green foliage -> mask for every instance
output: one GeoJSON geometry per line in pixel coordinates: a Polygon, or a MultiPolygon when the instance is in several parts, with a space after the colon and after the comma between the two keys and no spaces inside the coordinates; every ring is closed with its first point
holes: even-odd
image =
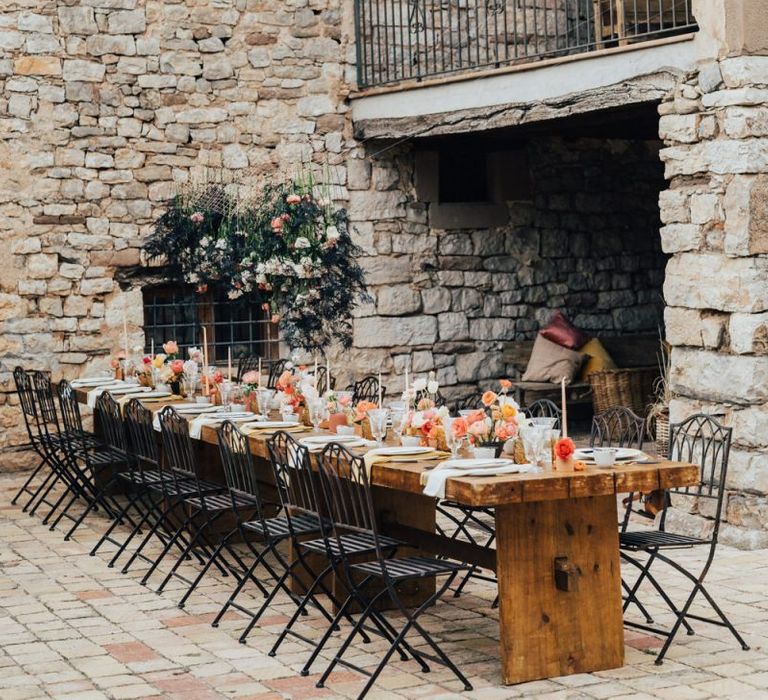
{"type": "Polygon", "coordinates": [[[265,186],[256,200],[243,202],[225,188],[213,185],[188,190],[176,196],[156,223],[154,232],[144,246],[150,258],[164,258],[173,280],[194,285],[203,293],[211,284],[223,288],[234,302],[259,304],[279,322],[282,335],[292,349],[320,350],[335,340],[348,348],[352,339],[352,311],[358,300],[367,298],[364,276],[356,258],[360,251],[350,238],[346,210],[333,208],[329,200],[316,196],[319,188],[311,178],[298,178],[290,182],[265,186]]]}

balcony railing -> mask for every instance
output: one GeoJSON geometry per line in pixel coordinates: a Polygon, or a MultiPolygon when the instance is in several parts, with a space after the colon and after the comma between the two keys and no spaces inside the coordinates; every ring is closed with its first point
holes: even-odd
{"type": "Polygon", "coordinates": [[[359,88],[368,88],[409,80],[418,80],[480,69],[489,69],[631,44],[693,31],[696,27],[691,8],[692,0],[356,0],[357,65],[359,88]]]}

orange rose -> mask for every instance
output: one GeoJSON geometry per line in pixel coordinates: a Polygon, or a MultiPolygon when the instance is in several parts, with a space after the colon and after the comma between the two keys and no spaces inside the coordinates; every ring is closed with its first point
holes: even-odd
{"type": "Polygon", "coordinates": [[[575,453],[575,443],[569,438],[560,438],[555,445],[555,453],[557,457],[564,461],[569,459],[575,453]]]}
{"type": "Polygon", "coordinates": [[[508,390],[512,388],[512,383],[510,380],[506,379],[502,379],[498,381],[503,390],[508,390]]]}
{"type": "Polygon", "coordinates": [[[497,394],[492,391],[486,391],[482,396],[481,401],[485,406],[489,406],[494,403],[497,398],[497,394]]]}

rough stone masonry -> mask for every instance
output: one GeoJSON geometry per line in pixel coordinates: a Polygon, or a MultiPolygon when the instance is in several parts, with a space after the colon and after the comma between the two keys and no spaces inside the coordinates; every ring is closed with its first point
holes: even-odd
{"type": "MultiPolygon", "coordinates": [[[[125,308],[132,346],[143,344],[142,277],[124,273],[141,267],[140,245],[166,200],[180,184],[219,173],[257,177],[293,174],[296,164],[310,161],[329,168],[340,201],[349,207],[375,301],[357,311],[354,347],[344,361],[352,374],[382,368],[388,388],[398,390],[396,377],[409,355],[415,372],[437,369],[447,394],[458,394],[504,373],[500,343],[515,337],[529,337],[549,309],[564,305],[595,331],[654,329],[664,260],[659,248],[657,211],[645,210],[628,237],[646,262],[626,278],[619,255],[606,269],[597,269],[595,239],[611,240],[610,224],[582,228],[608,215],[613,189],[602,202],[588,201],[571,187],[552,181],[526,203],[510,203],[510,221],[503,229],[445,232],[428,227],[427,205],[416,200],[409,147],[372,159],[377,146],[354,141],[347,98],[354,85],[353,0],[107,0],[7,2],[0,17],[0,226],[4,263],[0,290],[0,448],[24,441],[10,375],[15,364],[50,369],[55,380],[101,367],[119,342],[125,308]],[[565,237],[592,277],[583,290],[567,284],[560,250],[565,237]]],[[[701,408],[720,414],[735,427],[725,528],[731,540],[753,546],[768,539],[768,251],[765,204],[768,179],[768,57],[737,55],[753,49],[728,50],[681,81],[661,109],[660,133],[669,188],[661,194],[661,245],[670,257],[664,284],[667,334],[673,346],[674,417],[701,408]]],[[[663,188],[655,153],[634,142],[565,145],[553,137],[533,143],[540,172],[574,156],[595,162],[614,155],[642,163],[643,182],[663,188]]],[[[8,469],[28,462],[29,455],[2,453],[0,465],[8,469]]],[[[712,526],[700,517],[694,527],[712,526]]]]}

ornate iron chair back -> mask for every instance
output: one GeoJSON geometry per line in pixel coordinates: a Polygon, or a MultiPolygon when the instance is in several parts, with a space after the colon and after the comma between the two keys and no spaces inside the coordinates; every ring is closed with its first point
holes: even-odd
{"type": "Polygon", "coordinates": [[[522,409],[524,414],[530,418],[557,418],[554,429],[559,430],[561,427],[561,409],[550,399],[543,398],[534,401],[522,409]]]}
{"type": "MultiPolygon", "coordinates": [[[[378,377],[374,375],[369,375],[354,383],[352,387],[353,395],[353,403],[357,404],[361,401],[377,402],[379,393],[379,384],[378,377]]],[[[381,394],[383,397],[386,393],[385,387],[381,386],[381,394]]]]}
{"type": "Polygon", "coordinates": [[[593,417],[590,440],[590,445],[600,447],[627,447],[642,450],[645,437],[645,420],[637,415],[630,409],[626,407],[613,407],[593,417]]]}

